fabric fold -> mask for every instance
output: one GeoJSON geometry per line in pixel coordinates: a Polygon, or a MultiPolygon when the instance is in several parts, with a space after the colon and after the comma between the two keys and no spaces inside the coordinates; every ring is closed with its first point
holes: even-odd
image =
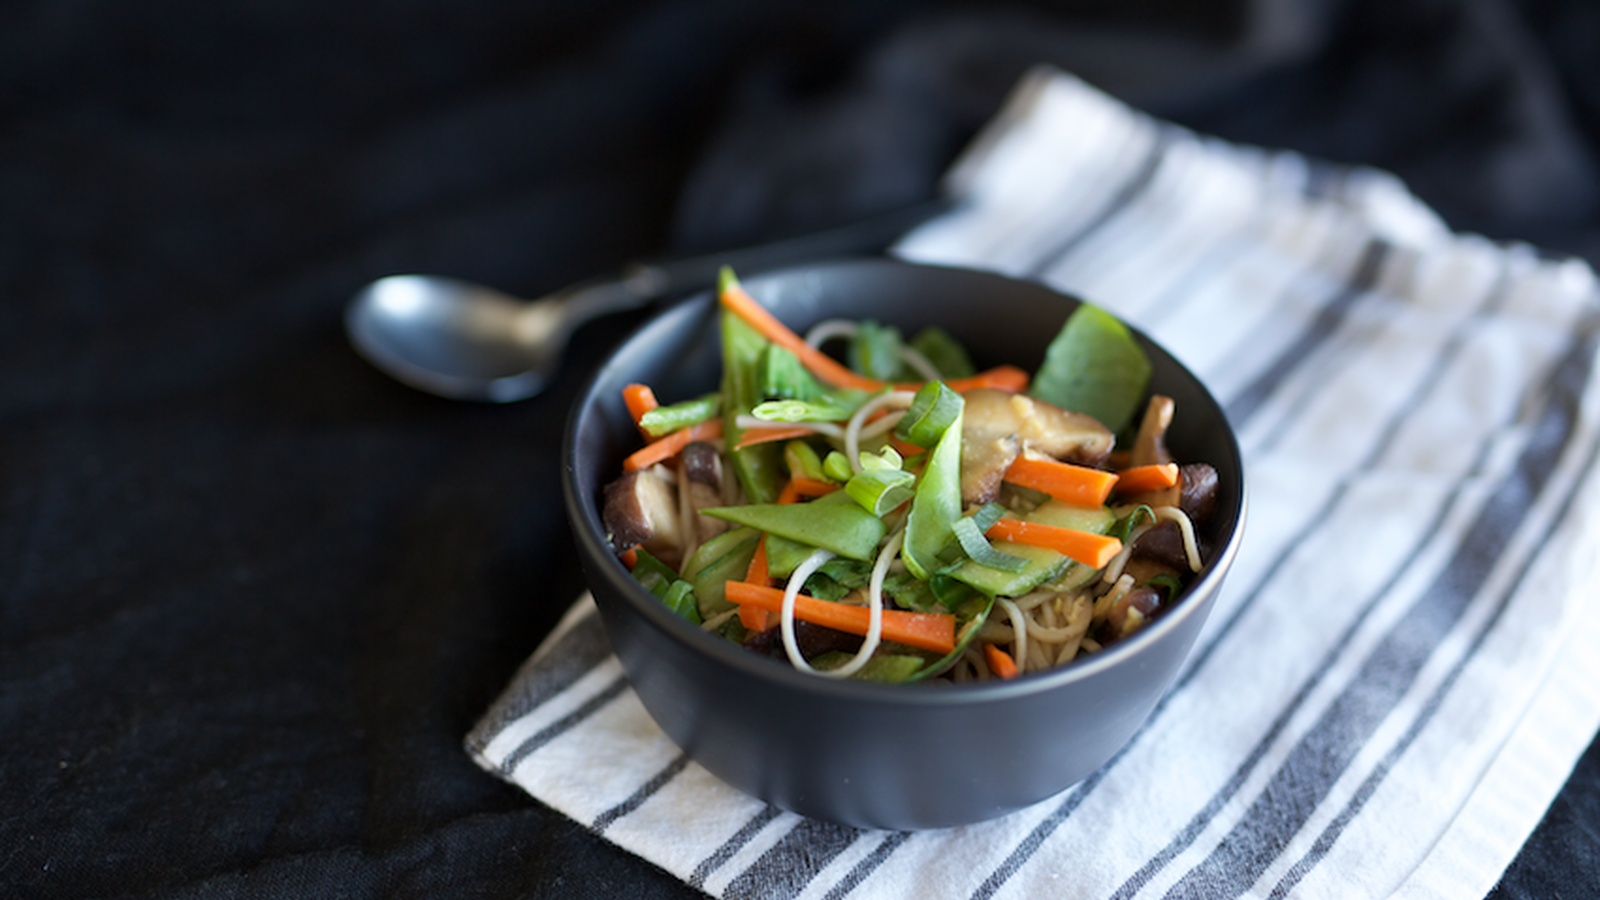
{"type": "Polygon", "coordinates": [[[1042,281],[1108,308],[1151,335],[1209,384],[1238,432],[1250,483],[1251,523],[1228,585],[1181,677],[1134,739],[1109,764],[1064,794],[993,822],[939,832],[872,832],[802,819],[725,786],[685,757],[650,721],[607,651],[591,601],[581,597],[466,740],[477,763],[614,842],[717,897],[1043,896],[1154,897],[1483,895],[1496,883],[1600,723],[1600,658],[1582,651],[1600,637],[1592,596],[1600,585],[1599,372],[1596,278],[1586,265],[1452,231],[1390,175],[1227,143],[1143,115],[1068,74],[1043,68],[1030,74],[947,176],[963,205],[905,237],[895,251],[908,260],[980,268],[1042,281]]]}

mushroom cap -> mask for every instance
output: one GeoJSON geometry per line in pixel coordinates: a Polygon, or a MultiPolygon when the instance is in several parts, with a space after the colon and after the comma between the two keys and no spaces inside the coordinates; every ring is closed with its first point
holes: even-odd
{"type": "Polygon", "coordinates": [[[963,501],[969,504],[988,502],[997,497],[1005,471],[1018,456],[1027,453],[1083,464],[1101,464],[1110,453],[1115,439],[1110,430],[1090,415],[1065,410],[1047,402],[1026,395],[983,387],[964,393],[961,476],[963,501]]]}

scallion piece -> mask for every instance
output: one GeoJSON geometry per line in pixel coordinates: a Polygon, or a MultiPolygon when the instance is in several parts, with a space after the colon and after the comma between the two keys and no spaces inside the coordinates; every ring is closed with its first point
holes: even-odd
{"type": "Polygon", "coordinates": [[[809,422],[834,422],[847,419],[860,407],[867,397],[865,393],[857,391],[824,392],[809,399],[784,399],[768,400],[757,404],[751,411],[754,416],[765,421],[786,423],[809,422]]]}
{"type": "Polygon", "coordinates": [[[971,517],[963,517],[953,524],[953,533],[966,553],[976,564],[1010,573],[1019,573],[1029,565],[1029,560],[996,549],[990,544],[971,517]]]}
{"type": "Polygon", "coordinates": [[[933,447],[952,423],[958,419],[963,408],[961,397],[941,381],[934,381],[926,384],[918,391],[904,416],[895,427],[895,435],[918,447],[933,447]]]}
{"type": "Polygon", "coordinates": [[[877,468],[867,468],[851,477],[845,486],[845,491],[864,509],[880,517],[885,515],[913,497],[915,477],[912,473],[896,468],[877,468]]]}

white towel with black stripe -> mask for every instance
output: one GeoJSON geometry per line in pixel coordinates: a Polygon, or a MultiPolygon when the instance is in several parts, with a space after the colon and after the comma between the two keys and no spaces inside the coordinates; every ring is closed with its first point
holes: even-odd
{"type": "Polygon", "coordinates": [[[1252,521],[1229,582],[1179,681],[1127,748],[1068,792],[993,822],[937,832],[875,832],[828,825],[777,810],[719,783],[663,737],[628,688],[586,597],[576,604],[466,741],[477,762],[621,846],[717,897],[1471,897],[1490,891],[1600,725],[1600,572],[1600,390],[1597,281],[1588,266],[1450,231],[1391,176],[1208,139],[1138,113],[1063,72],[1035,71],[949,175],[967,204],[907,236],[896,251],[907,259],[970,266],[1041,280],[1109,308],[1161,341],[1212,387],[1238,429],[1251,481],[1252,521]]]}

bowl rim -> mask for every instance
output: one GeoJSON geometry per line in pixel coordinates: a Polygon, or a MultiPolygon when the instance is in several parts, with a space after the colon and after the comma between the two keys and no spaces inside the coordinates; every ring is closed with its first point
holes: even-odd
{"type": "MultiPolygon", "coordinates": [[[[1042,672],[1029,673],[1013,679],[963,683],[929,682],[894,684],[821,677],[759,655],[705,631],[677,615],[640,586],[606,541],[597,502],[579,491],[576,460],[579,431],[587,415],[596,415],[598,387],[615,378],[621,351],[644,340],[679,317],[703,314],[702,308],[714,302],[714,289],[704,289],[652,314],[613,346],[580,388],[568,413],[562,440],[562,487],[574,538],[586,554],[604,560],[604,571],[587,577],[603,577],[618,587],[627,605],[653,628],[692,652],[707,654],[718,663],[736,669],[740,676],[768,680],[782,687],[858,703],[867,702],[911,707],[980,704],[1027,698],[1091,679],[1138,656],[1182,626],[1188,618],[1209,613],[1209,602],[1180,602],[1133,635],[1105,649],[1042,672]]],[[[1233,526],[1221,539],[1213,556],[1183,594],[1183,601],[1217,593],[1237,554],[1248,514],[1248,482],[1237,434],[1220,403],[1192,371],[1146,333],[1118,316],[1148,351],[1153,349],[1199,392],[1214,418],[1224,425],[1222,437],[1239,476],[1233,526]]],[[[1011,277],[995,271],[961,266],[912,262],[890,258],[821,261],[766,271],[740,280],[749,288],[769,279],[862,267],[963,273],[1031,286],[1057,295],[1064,303],[1063,317],[1084,300],[1041,282],[1011,277]]]]}

